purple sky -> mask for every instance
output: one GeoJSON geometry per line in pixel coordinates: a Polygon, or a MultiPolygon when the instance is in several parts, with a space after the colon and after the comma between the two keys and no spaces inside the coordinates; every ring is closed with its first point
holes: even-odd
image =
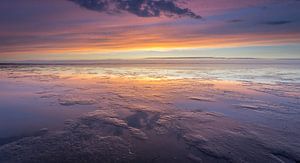
{"type": "Polygon", "coordinates": [[[0,60],[31,60],[92,59],[123,58],[170,57],[182,57],[194,56],[209,57],[249,57],[300,58],[300,0],[253,0],[249,1],[241,0],[143,0],[1,0],[0,11],[0,60]]]}

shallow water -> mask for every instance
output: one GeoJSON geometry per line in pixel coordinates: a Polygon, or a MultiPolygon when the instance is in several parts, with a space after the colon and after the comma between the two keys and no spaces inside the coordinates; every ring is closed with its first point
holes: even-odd
{"type": "MultiPolygon", "coordinates": [[[[59,148],[66,135],[73,138],[68,140],[68,145],[78,141],[76,148],[87,144],[91,145],[86,147],[92,154],[99,154],[99,158],[93,158],[91,162],[104,158],[110,161],[117,161],[104,155],[101,147],[106,148],[103,144],[92,144],[97,139],[95,135],[104,136],[100,139],[109,144],[116,143],[121,148],[112,150],[118,159],[126,156],[125,160],[162,162],[171,161],[183,162],[190,161],[224,162],[231,161],[235,162],[246,161],[286,161],[295,162],[300,160],[300,116],[299,112],[300,100],[300,64],[295,61],[275,61],[271,60],[257,61],[221,61],[197,62],[188,60],[177,63],[156,62],[152,63],[128,63],[42,64],[4,64],[0,66],[0,146],[0,157],[4,161],[18,159],[27,160],[26,153],[38,147],[46,150],[43,156],[35,155],[34,159],[43,160],[52,156],[50,151],[59,148]],[[17,158],[9,156],[14,155],[15,143],[21,144],[20,150],[27,149],[23,153],[19,153],[17,158]],[[41,145],[45,142],[54,141],[61,144],[54,144],[45,146],[41,145]],[[130,151],[127,156],[121,149],[124,142],[130,144],[123,147],[125,151],[130,151]],[[36,142],[42,142],[39,146],[28,145],[36,142]],[[173,146],[172,150],[165,149],[161,146],[173,146]],[[89,138],[83,140],[84,135],[93,135],[89,138]]],[[[68,153],[62,151],[58,151],[59,156],[77,157],[72,152],[68,153]]],[[[76,147],[70,146],[70,150],[76,147]]]]}

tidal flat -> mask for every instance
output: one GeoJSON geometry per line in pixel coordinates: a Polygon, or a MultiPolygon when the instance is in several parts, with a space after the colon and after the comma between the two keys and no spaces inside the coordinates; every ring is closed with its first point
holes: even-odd
{"type": "Polygon", "coordinates": [[[255,61],[219,60],[207,62],[196,62],[184,61],[167,64],[163,62],[153,63],[119,63],[51,64],[0,64],[0,163],[17,162],[171,162],[300,162],[300,61],[276,61],[271,60],[255,61]]]}

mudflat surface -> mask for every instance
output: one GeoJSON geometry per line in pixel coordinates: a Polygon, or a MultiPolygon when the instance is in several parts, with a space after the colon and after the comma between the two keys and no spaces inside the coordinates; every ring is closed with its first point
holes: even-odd
{"type": "Polygon", "coordinates": [[[6,65],[0,67],[0,162],[300,162],[300,116],[299,112],[300,98],[299,71],[292,67],[281,68],[274,66],[250,68],[251,71],[259,71],[253,75],[244,69],[218,67],[207,69],[186,66],[166,67],[134,66],[130,67],[72,66],[55,66],[51,65],[35,66],[30,65],[24,66],[6,65]],[[281,71],[272,71],[277,68],[281,71]]]}

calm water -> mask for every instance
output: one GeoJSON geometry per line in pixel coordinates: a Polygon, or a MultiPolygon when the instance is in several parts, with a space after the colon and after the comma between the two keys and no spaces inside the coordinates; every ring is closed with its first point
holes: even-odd
{"type": "Polygon", "coordinates": [[[278,84],[279,86],[291,84],[295,85],[294,91],[299,90],[300,78],[300,62],[290,61],[274,61],[270,60],[264,61],[258,61],[258,65],[254,60],[247,64],[248,60],[234,61],[221,60],[214,61],[210,60],[206,62],[202,61],[184,61],[180,64],[170,63],[172,64],[161,63],[157,61],[142,64],[138,63],[115,63],[105,64],[101,63],[85,64],[76,64],[72,65],[68,64],[50,65],[4,65],[0,66],[0,73],[1,77],[0,84],[1,95],[0,102],[1,105],[0,110],[0,137],[9,136],[19,133],[24,133],[44,127],[59,127],[64,120],[68,118],[73,118],[93,109],[95,107],[89,105],[73,106],[73,109],[66,108],[50,98],[40,95],[51,90],[53,97],[58,94],[64,94],[68,89],[68,83],[64,79],[83,76],[91,78],[104,77],[110,78],[115,77],[152,80],[173,79],[215,80],[226,81],[233,81],[257,83],[272,84],[278,84]]]}
{"type": "MultiPolygon", "coordinates": [[[[0,66],[0,145],[16,141],[24,137],[38,135],[46,131],[49,132],[63,130],[67,122],[79,119],[96,111],[104,109],[104,114],[113,115],[112,111],[119,110],[121,118],[129,119],[128,124],[134,127],[141,126],[139,119],[151,115],[139,113],[133,117],[128,113],[134,108],[146,108],[153,112],[161,114],[175,114],[172,110],[182,112],[205,112],[224,116],[238,124],[243,124],[246,130],[254,129],[254,131],[265,136],[272,133],[276,140],[289,144],[291,142],[284,142],[286,139],[298,143],[297,137],[300,136],[299,119],[300,93],[300,60],[223,60],[193,61],[187,60],[173,61],[169,62],[165,61],[148,61],[129,63],[86,63],[76,64],[72,63],[40,64],[4,64],[0,66]],[[266,133],[262,132],[261,127],[266,127],[270,132],[266,133]],[[119,108],[128,108],[123,110],[119,108]]],[[[297,153],[300,148],[292,147],[297,153]]],[[[185,122],[186,126],[194,122],[185,122]]]]}

